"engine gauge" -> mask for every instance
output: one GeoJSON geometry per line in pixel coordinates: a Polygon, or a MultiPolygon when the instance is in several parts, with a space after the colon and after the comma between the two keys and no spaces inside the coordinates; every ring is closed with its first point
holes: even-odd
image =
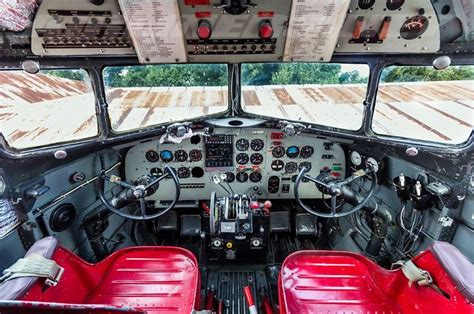
{"type": "Polygon", "coordinates": [[[304,168],[306,168],[308,172],[309,171],[312,169],[312,164],[308,162],[304,162],[299,165],[299,169],[300,171],[304,168]]]}
{"type": "Polygon", "coordinates": [[[148,161],[154,163],[159,161],[159,155],[156,151],[152,150],[146,152],[145,157],[148,161]]]}
{"type": "Polygon", "coordinates": [[[249,177],[250,177],[250,181],[254,183],[260,182],[262,179],[262,174],[259,172],[255,172],[251,173],[249,177]]]}
{"type": "Polygon", "coordinates": [[[161,151],[160,156],[161,160],[164,162],[171,162],[173,159],[173,154],[172,152],[168,150],[163,150],[165,151],[161,151]]]}
{"type": "Polygon", "coordinates": [[[257,151],[261,151],[264,147],[264,141],[260,139],[256,139],[252,140],[250,145],[252,149],[252,150],[257,151]]]}
{"type": "Polygon", "coordinates": [[[236,178],[239,183],[243,183],[248,181],[249,176],[248,174],[244,172],[241,172],[237,174],[236,178]]]}
{"type": "Polygon", "coordinates": [[[244,153],[241,153],[236,156],[236,162],[241,165],[244,165],[248,163],[250,158],[249,157],[248,155],[244,153]]]}
{"type": "Polygon", "coordinates": [[[300,150],[298,147],[294,146],[290,146],[287,150],[286,153],[288,157],[293,159],[294,158],[298,157],[300,150]]]}
{"type": "Polygon", "coordinates": [[[236,146],[237,150],[242,151],[246,151],[248,150],[250,145],[248,140],[246,139],[240,139],[236,142],[236,146]]]}
{"type": "Polygon", "coordinates": [[[314,153],[314,148],[311,146],[305,146],[301,149],[300,156],[302,158],[307,159],[311,157],[314,153]]]}
{"type": "Polygon", "coordinates": [[[225,173],[226,177],[225,181],[229,183],[233,183],[231,182],[235,181],[235,174],[232,172],[227,172],[225,173]]]}
{"type": "Polygon", "coordinates": [[[183,179],[185,178],[189,178],[191,176],[191,172],[189,168],[185,167],[179,167],[177,173],[179,178],[183,179]]]}
{"type": "Polygon", "coordinates": [[[353,151],[350,156],[351,161],[354,166],[360,166],[362,163],[362,157],[359,152],[355,151],[353,151]]]}
{"type": "Polygon", "coordinates": [[[405,2],[405,0],[387,0],[387,1],[386,5],[387,9],[392,11],[400,9],[404,4],[405,2]]]}
{"type": "Polygon", "coordinates": [[[424,34],[427,29],[429,25],[429,19],[424,16],[420,15],[407,19],[405,22],[402,26],[400,30],[400,34],[402,38],[408,40],[412,40],[417,38],[424,34]]]}
{"type": "Polygon", "coordinates": [[[375,0],[359,0],[358,3],[359,8],[363,10],[367,10],[371,8],[375,4],[375,0]]]}
{"type": "Polygon", "coordinates": [[[282,158],[285,154],[285,148],[282,146],[277,146],[273,148],[272,153],[273,157],[278,158],[282,158]]]}
{"type": "Polygon", "coordinates": [[[272,170],[276,171],[280,171],[284,169],[285,165],[286,164],[282,161],[280,160],[276,160],[272,162],[271,166],[272,170]]]}
{"type": "Polygon", "coordinates": [[[185,162],[188,158],[188,154],[183,150],[177,150],[174,155],[176,161],[179,162],[185,162]]]}
{"type": "Polygon", "coordinates": [[[376,172],[380,171],[379,170],[379,163],[373,158],[371,157],[367,159],[366,164],[367,167],[370,167],[376,172]]]}
{"type": "Polygon", "coordinates": [[[259,153],[253,153],[250,158],[250,162],[254,165],[259,165],[263,163],[264,157],[259,153]]]}
{"type": "Polygon", "coordinates": [[[150,173],[152,176],[159,177],[163,175],[163,170],[159,168],[152,168],[150,171],[150,173]]]}
{"type": "Polygon", "coordinates": [[[190,160],[192,162],[194,162],[201,161],[203,156],[201,151],[196,149],[192,150],[191,150],[189,154],[190,160]]]}
{"type": "Polygon", "coordinates": [[[297,163],[293,162],[288,162],[285,167],[285,172],[291,174],[291,173],[295,173],[298,169],[298,167],[297,163]]]}

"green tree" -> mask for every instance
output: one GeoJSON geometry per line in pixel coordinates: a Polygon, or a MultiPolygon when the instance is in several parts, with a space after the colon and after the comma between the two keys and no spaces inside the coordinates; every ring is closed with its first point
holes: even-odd
{"type": "Polygon", "coordinates": [[[70,80],[85,81],[87,78],[87,73],[83,70],[42,70],[44,71],[40,71],[40,73],[52,76],[63,78],[72,79],[70,80]]]}
{"type": "Polygon", "coordinates": [[[432,67],[428,66],[393,66],[384,70],[382,76],[382,82],[409,82],[432,81],[443,81],[466,80],[474,80],[474,67],[470,66],[452,66],[444,70],[436,70],[432,67]]]}

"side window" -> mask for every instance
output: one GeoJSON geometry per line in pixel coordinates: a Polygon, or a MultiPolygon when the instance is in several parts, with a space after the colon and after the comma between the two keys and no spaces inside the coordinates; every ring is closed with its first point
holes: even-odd
{"type": "Polygon", "coordinates": [[[88,73],[80,68],[73,70],[43,70],[36,74],[29,74],[23,71],[6,71],[0,72],[0,132],[6,140],[9,146],[18,149],[23,149],[79,140],[93,137],[98,134],[98,128],[95,105],[95,99],[88,73]]]}
{"type": "Polygon", "coordinates": [[[474,66],[452,66],[444,70],[436,70],[431,67],[411,66],[393,66],[387,68],[383,71],[377,97],[372,127],[373,131],[378,134],[405,138],[450,144],[459,144],[468,140],[474,126],[474,66]]]}

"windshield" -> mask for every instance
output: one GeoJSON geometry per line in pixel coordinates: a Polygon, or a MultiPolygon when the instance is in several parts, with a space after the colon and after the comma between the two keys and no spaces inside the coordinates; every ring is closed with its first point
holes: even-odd
{"type": "Polygon", "coordinates": [[[366,97],[368,80],[370,71],[368,65],[341,64],[294,63],[290,64],[280,63],[282,64],[242,64],[242,108],[246,112],[263,116],[299,121],[330,127],[351,130],[361,129],[364,110],[364,101],[366,97]]]}
{"type": "Polygon", "coordinates": [[[228,73],[227,66],[222,64],[211,64],[207,65],[193,64],[177,65],[124,66],[116,67],[106,67],[103,73],[110,121],[113,131],[120,132],[134,130],[160,124],[176,122],[220,113],[228,110],[228,73]]]}

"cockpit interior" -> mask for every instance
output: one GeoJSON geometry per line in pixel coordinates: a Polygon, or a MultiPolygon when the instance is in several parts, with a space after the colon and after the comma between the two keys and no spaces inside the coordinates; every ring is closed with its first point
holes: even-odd
{"type": "Polygon", "coordinates": [[[0,0],[0,313],[194,313],[199,314],[370,313],[474,313],[474,170],[473,139],[474,113],[474,4],[472,0],[239,0],[0,0]]]}

